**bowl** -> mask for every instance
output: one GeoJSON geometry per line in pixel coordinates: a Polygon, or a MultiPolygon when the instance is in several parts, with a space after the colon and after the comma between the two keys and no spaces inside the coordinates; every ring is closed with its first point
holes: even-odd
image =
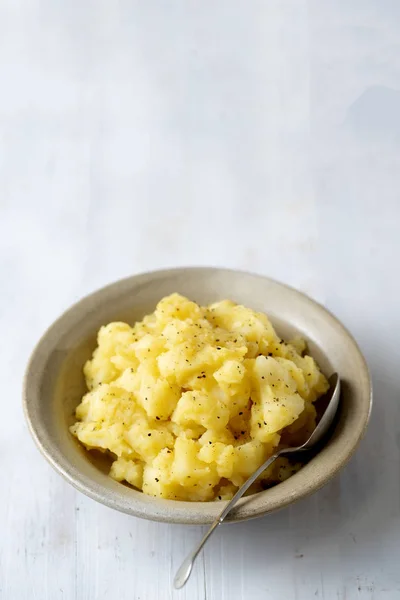
{"type": "Polygon", "coordinates": [[[25,375],[23,397],[25,415],[32,435],[41,452],[54,468],[79,491],[110,507],[138,517],[173,523],[198,524],[211,523],[221,510],[223,502],[187,502],[154,498],[108,477],[109,461],[103,454],[86,451],[68,431],[74,419],[74,411],[86,389],[82,368],[96,346],[96,334],[100,326],[111,321],[127,321],[131,324],[151,312],[162,297],[173,292],[178,292],[203,305],[227,298],[267,314],[281,337],[288,339],[297,333],[307,340],[309,351],[328,377],[336,370],[341,378],[342,388],[340,407],[335,429],[327,442],[300,471],[287,480],[269,489],[242,499],[228,517],[230,521],[239,521],[260,516],[282,508],[316,491],[329,481],[347,462],[355,450],[366,429],[370,414],[372,399],[371,383],[366,363],[354,339],[341,323],[322,306],[296,290],[268,278],[244,272],[217,268],[179,268],[136,275],[107,286],[81,300],[64,313],[45,333],[34,350],[25,375]]]}

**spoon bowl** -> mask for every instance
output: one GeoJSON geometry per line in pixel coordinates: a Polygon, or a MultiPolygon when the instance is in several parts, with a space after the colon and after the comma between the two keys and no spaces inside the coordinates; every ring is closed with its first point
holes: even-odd
{"type": "MultiPolygon", "coordinates": [[[[310,450],[323,440],[328,433],[334,420],[338,409],[340,398],[340,380],[338,374],[334,373],[329,379],[330,387],[325,397],[325,399],[328,403],[326,408],[319,422],[309,438],[303,445],[298,448],[298,451],[310,450]]],[[[297,451],[294,447],[291,451],[297,451]]]]}

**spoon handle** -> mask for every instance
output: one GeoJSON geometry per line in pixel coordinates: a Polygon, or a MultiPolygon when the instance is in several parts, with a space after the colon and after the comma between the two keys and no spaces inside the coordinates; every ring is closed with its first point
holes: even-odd
{"type": "Polygon", "coordinates": [[[280,450],[263,463],[245,482],[239,489],[227,505],[223,509],[219,515],[214,521],[195,549],[187,556],[178,570],[174,579],[174,587],[177,589],[183,588],[189,577],[194,563],[199,553],[209,538],[215,530],[225,519],[237,502],[254,482],[279,456],[285,452],[285,450],[280,450]]]}

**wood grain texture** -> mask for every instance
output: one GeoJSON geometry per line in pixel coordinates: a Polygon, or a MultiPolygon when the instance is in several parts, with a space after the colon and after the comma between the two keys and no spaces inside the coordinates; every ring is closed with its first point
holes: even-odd
{"type": "Polygon", "coordinates": [[[110,600],[311,600],[396,600],[400,599],[399,550],[400,520],[400,387],[398,374],[400,323],[399,313],[400,133],[400,11],[398,3],[380,0],[308,0],[161,1],[60,1],[0,2],[0,286],[2,412],[0,423],[0,598],[6,600],[110,600]],[[181,559],[201,534],[201,529],[145,522],[114,512],[77,493],[48,466],[34,447],[24,423],[20,400],[22,375],[32,346],[51,321],[74,300],[111,280],[150,268],[191,264],[232,266],[262,272],[298,287],[329,306],[355,334],[370,364],[375,390],[375,403],[371,425],[358,453],[340,476],[313,497],[266,519],[222,527],[208,546],[184,591],[171,592],[171,579],[181,559]]]}

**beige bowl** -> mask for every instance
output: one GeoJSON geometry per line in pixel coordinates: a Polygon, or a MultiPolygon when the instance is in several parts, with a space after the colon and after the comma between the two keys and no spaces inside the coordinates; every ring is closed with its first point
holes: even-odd
{"type": "Polygon", "coordinates": [[[68,427],[73,421],[73,412],[86,389],[81,369],[96,345],[96,333],[101,325],[117,320],[132,323],[153,311],[157,302],[167,294],[178,292],[202,304],[228,298],[267,314],[283,339],[298,333],[307,340],[310,352],[328,377],[336,370],[342,379],[342,396],[338,420],[332,436],[323,448],[296,474],[286,481],[272,488],[241,500],[229,516],[229,520],[238,521],[260,516],[281,508],[317,490],[331,479],[349,460],[365,431],[369,419],[372,399],[370,378],[366,363],[354,339],[338,320],[320,305],[293,289],[264,277],[242,272],[213,268],[180,268],[137,275],[110,285],[81,300],[61,316],[42,337],[34,351],[26,371],[23,394],[25,414],[33,437],[44,456],[78,490],[112,508],[143,518],[174,523],[201,524],[211,523],[221,510],[222,502],[188,502],[156,499],[115,481],[107,475],[109,466],[104,456],[87,452],[69,432],[68,427]]]}

